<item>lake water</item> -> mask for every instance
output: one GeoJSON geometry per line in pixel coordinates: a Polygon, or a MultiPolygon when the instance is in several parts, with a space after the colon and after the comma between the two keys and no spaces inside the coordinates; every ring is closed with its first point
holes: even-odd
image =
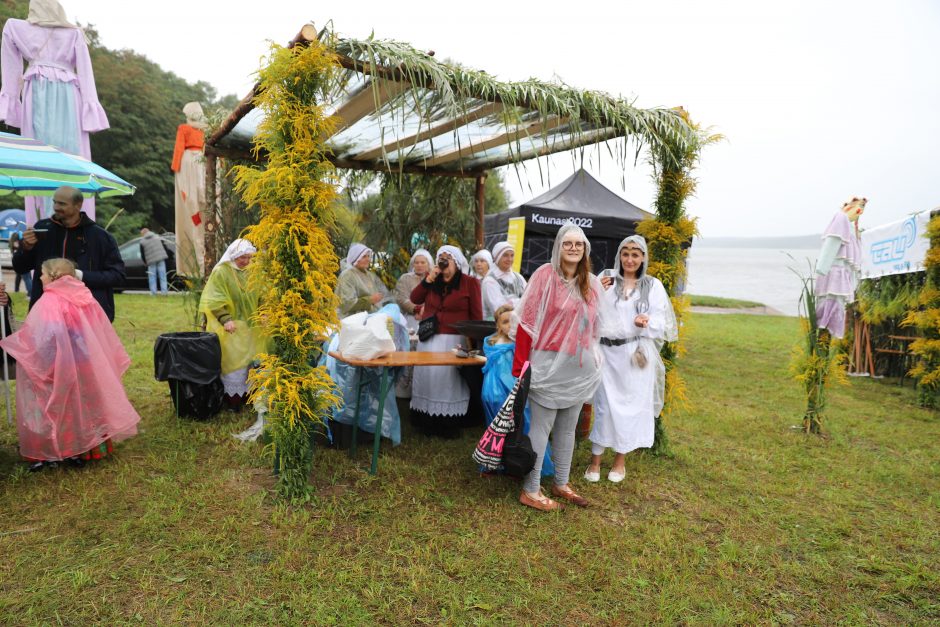
{"type": "Polygon", "coordinates": [[[692,294],[724,297],[756,301],[778,310],[789,316],[798,316],[798,305],[802,287],[801,281],[789,268],[794,268],[806,275],[809,269],[807,258],[814,264],[819,249],[796,249],[784,250],[764,248],[729,248],[692,246],[689,257],[688,292],[692,294]]]}

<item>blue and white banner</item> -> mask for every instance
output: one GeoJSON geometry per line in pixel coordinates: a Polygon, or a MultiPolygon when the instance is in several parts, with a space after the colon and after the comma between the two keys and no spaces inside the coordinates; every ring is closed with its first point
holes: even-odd
{"type": "Polygon", "coordinates": [[[861,278],[875,278],[883,276],[915,272],[924,270],[924,262],[929,246],[929,241],[926,235],[930,211],[925,211],[896,222],[866,230],[861,234],[862,263],[861,278]]]}

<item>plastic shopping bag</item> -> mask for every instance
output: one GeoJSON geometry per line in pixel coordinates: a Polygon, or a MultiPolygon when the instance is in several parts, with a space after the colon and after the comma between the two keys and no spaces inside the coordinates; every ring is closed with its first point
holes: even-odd
{"type": "Polygon", "coordinates": [[[341,325],[339,335],[339,351],[344,357],[365,360],[374,359],[396,351],[395,343],[389,331],[389,317],[384,314],[377,314],[370,316],[363,311],[341,320],[341,325]]]}

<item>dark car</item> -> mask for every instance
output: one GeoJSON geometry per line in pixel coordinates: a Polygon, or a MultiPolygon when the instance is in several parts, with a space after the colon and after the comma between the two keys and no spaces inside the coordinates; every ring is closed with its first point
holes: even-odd
{"type": "MultiPolygon", "coordinates": [[[[126,275],[125,285],[115,291],[132,290],[140,290],[149,291],[147,268],[143,261],[140,248],[140,236],[125,243],[118,248],[125,265],[126,275]]],[[[175,233],[165,233],[159,235],[169,255],[166,261],[167,278],[170,286],[175,289],[182,289],[184,285],[182,278],[176,276],[176,264],[175,260],[176,250],[175,233]]]]}

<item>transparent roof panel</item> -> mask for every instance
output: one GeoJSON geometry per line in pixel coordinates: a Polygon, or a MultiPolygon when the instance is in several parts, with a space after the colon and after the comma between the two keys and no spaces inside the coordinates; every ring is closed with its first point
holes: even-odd
{"type": "Polygon", "coordinates": [[[238,122],[229,134],[224,137],[222,143],[225,145],[237,146],[243,148],[250,148],[260,123],[264,118],[263,112],[259,109],[252,109],[238,122]]]}
{"type": "MultiPolygon", "coordinates": [[[[565,129],[558,132],[549,132],[547,136],[535,135],[490,149],[483,153],[479,153],[472,158],[463,162],[462,168],[472,170],[501,165],[515,161],[519,155],[527,155],[546,148],[550,151],[560,151],[599,141],[609,133],[611,129],[599,129],[588,131],[582,135],[577,143],[573,142],[571,134],[565,129]]],[[[445,164],[448,169],[451,164],[445,164]]]]}
{"type": "MultiPolygon", "coordinates": [[[[445,102],[439,91],[366,76],[353,70],[339,73],[324,97],[327,114],[339,113],[348,117],[350,124],[327,141],[336,158],[348,162],[359,159],[366,168],[383,160],[382,148],[391,168],[402,164],[420,166],[430,161],[429,169],[449,171],[485,169],[507,164],[534,153],[561,151],[610,138],[610,130],[589,131],[580,120],[572,124],[550,117],[545,119],[536,111],[517,109],[502,109],[499,104],[477,98],[464,101],[458,107],[460,113],[453,120],[454,105],[445,102]],[[375,101],[389,93],[394,94],[374,112],[375,101]],[[574,125],[580,125],[582,134],[573,142],[574,125]],[[462,158],[455,158],[460,151],[465,153],[462,158]],[[433,160],[443,157],[447,160],[437,162],[433,160]]],[[[264,115],[259,109],[251,109],[220,142],[221,146],[249,149],[264,115]]]]}

